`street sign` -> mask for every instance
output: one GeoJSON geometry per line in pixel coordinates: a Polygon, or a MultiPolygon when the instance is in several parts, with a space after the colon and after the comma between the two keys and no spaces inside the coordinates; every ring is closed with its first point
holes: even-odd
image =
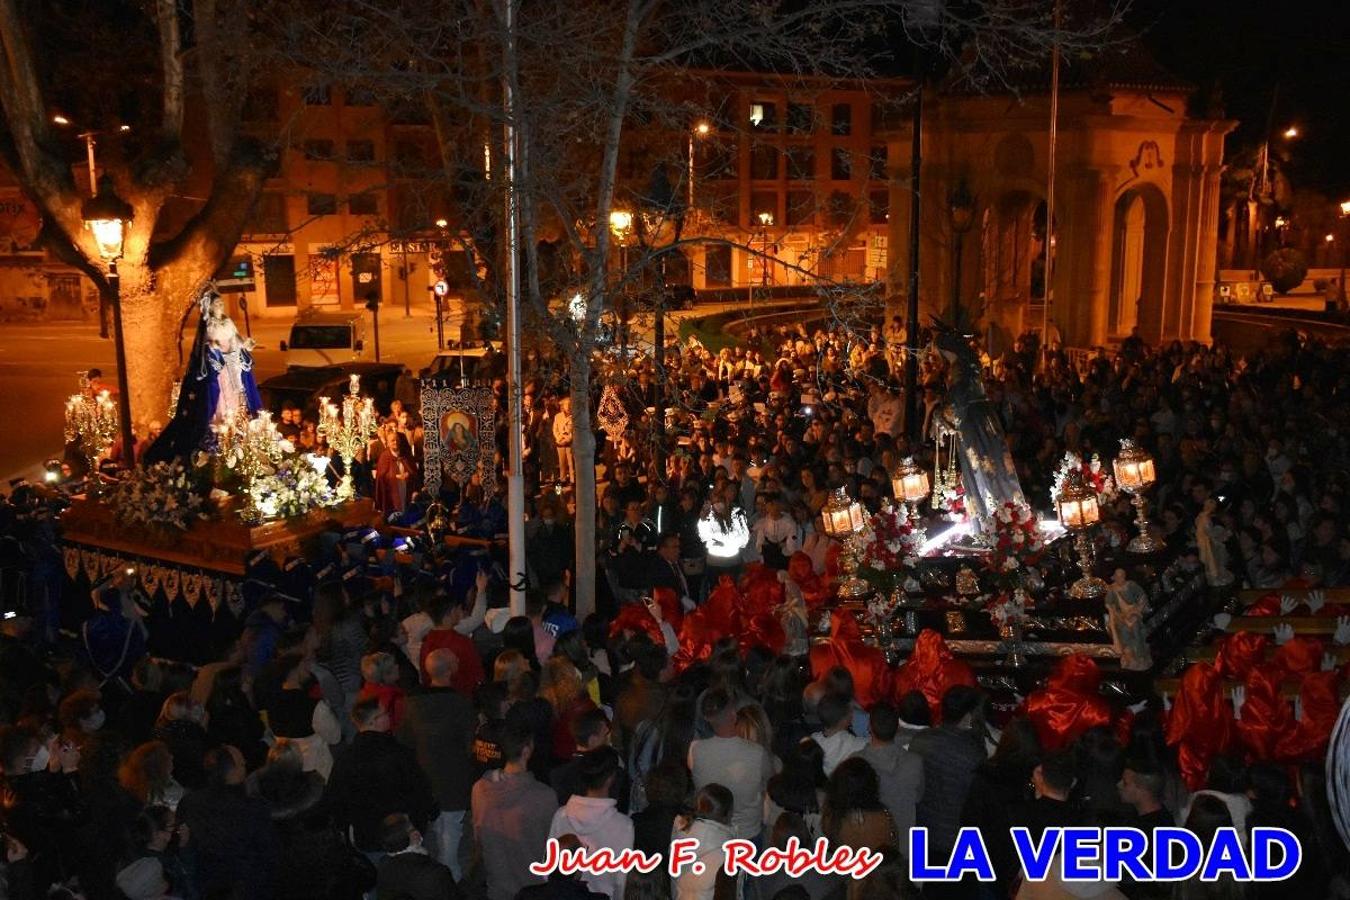
{"type": "Polygon", "coordinates": [[[220,293],[243,293],[255,290],[254,264],[250,255],[233,256],[217,273],[215,281],[217,289],[220,293]]]}

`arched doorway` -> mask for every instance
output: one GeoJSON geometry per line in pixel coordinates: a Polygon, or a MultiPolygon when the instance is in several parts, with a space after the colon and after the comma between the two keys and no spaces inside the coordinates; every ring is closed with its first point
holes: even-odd
{"type": "Polygon", "coordinates": [[[1161,190],[1153,185],[1143,185],[1124,192],[1118,199],[1114,208],[1111,296],[1108,332],[1114,339],[1128,336],[1137,325],[1145,339],[1156,342],[1163,331],[1162,312],[1168,232],[1167,201],[1161,190]]]}

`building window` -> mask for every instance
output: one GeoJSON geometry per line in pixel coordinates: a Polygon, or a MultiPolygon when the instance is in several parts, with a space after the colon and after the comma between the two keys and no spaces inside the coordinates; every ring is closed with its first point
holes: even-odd
{"type": "Polygon", "coordinates": [[[346,93],[346,105],[351,106],[371,106],[375,105],[374,95],[370,90],[362,88],[349,88],[346,93]]]}
{"type": "Polygon", "coordinates": [[[248,91],[242,113],[245,122],[274,122],[278,120],[279,110],[277,93],[273,88],[259,87],[248,91]]]}
{"type": "Polygon", "coordinates": [[[731,246],[724,244],[706,245],[705,252],[705,282],[707,287],[727,287],[731,285],[731,246]]]}
{"type": "Polygon", "coordinates": [[[305,105],[314,106],[324,106],[331,105],[331,87],[325,84],[306,87],[303,92],[303,101],[305,105]]]}
{"type": "Polygon", "coordinates": [[[337,203],[335,195],[330,193],[309,193],[307,197],[307,211],[310,216],[333,215],[337,213],[337,203]]]}
{"type": "Polygon", "coordinates": [[[836,147],[832,149],[831,158],[831,179],[838,181],[844,181],[852,179],[852,155],[848,149],[836,147]]]}
{"type": "Polygon", "coordinates": [[[777,147],[766,144],[757,144],[751,150],[751,178],[757,180],[773,180],[778,178],[779,172],[779,160],[780,152],[777,147]]]}
{"type": "Polygon", "coordinates": [[[797,103],[789,103],[787,107],[786,126],[788,132],[795,134],[812,134],[815,129],[815,119],[814,108],[811,104],[797,103]]]}
{"type": "Polygon", "coordinates": [[[752,129],[759,131],[777,131],[778,127],[776,104],[767,101],[757,100],[751,102],[749,110],[749,119],[752,129]]]}
{"type": "Polygon", "coordinates": [[[375,159],[375,146],[373,141],[360,139],[358,140],[347,140],[346,145],[346,160],[351,163],[373,163],[375,159]]]}
{"type": "Polygon", "coordinates": [[[876,225],[886,224],[889,220],[889,191],[883,190],[873,190],[869,194],[870,223],[876,225]]]}
{"type": "Polygon", "coordinates": [[[373,193],[352,194],[348,198],[348,212],[353,215],[378,215],[378,204],[377,195],[373,193]]]}
{"type": "Polygon", "coordinates": [[[873,145],[870,152],[870,177],[873,181],[888,181],[888,150],[885,144],[873,145]]]}
{"type": "Polygon", "coordinates": [[[832,106],[831,115],[831,129],[833,135],[846,136],[851,134],[852,106],[847,103],[837,103],[832,106]]]}
{"type": "Polygon", "coordinates": [[[293,307],[297,305],[297,290],[295,263],[293,255],[265,255],[263,259],[263,269],[265,302],[268,307],[293,307]]]}
{"type": "Polygon", "coordinates": [[[813,191],[789,191],[787,198],[786,222],[787,226],[798,226],[812,224],[816,209],[815,197],[813,191]]]}
{"type": "Polygon", "coordinates": [[[335,155],[334,142],[328,139],[308,139],[303,142],[303,152],[306,160],[315,161],[332,161],[335,155]]]}
{"type": "Polygon", "coordinates": [[[789,146],[786,151],[787,163],[787,176],[789,180],[813,180],[815,176],[815,161],[814,148],[808,145],[789,146]]]}
{"type": "Polygon", "coordinates": [[[284,194],[274,191],[266,191],[261,194],[255,207],[248,228],[249,234],[286,234],[289,230],[286,199],[284,194]]]}

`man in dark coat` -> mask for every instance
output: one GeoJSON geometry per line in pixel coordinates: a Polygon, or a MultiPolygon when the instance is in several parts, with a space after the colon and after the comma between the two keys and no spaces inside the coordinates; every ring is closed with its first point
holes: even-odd
{"type": "Polygon", "coordinates": [[[459,900],[462,896],[449,869],[431,857],[422,843],[422,836],[404,813],[397,813],[386,816],[382,823],[381,842],[386,855],[379,864],[375,900],[459,900]]]}
{"type": "Polygon", "coordinates": [[[252,898],[273,897],[274,876],[278,859],[278,842],[268,805],[262,800],[247,795],[244,789],[246,765],[238,748],[226,745],[209,751],[204,760],[208,786],[184,797],[177,810],[178,823],[188,826],[197,861],[198,882],[203,896],[238,894],[252,898]]]}
{"type": "Polygon", "coordinates": [[[460,879],[459,849],[474,776],[472,756],[476,717],[471,703],[452,687],[459,662],[451,649],[441,648],[427,655],[425,668],[431,686],[408,697],[403,718],[397,732],[398,740],[414,750],[419,764],[431,785],[439,813],[427,834],[429,851],[450,870],[456,881],[460,879]]]}
{"type": "MultiPolygon", "coordinates": [[[[601,900],[607,895],[592,891],[584,881],[580,872],[567,875],[555,871],[550,874],[546,883],[531,885],[523,888],[516,894],[516,900],[601,900]]],[[[559,852],[574,852],[581,849],[583,845],[577,836],[571,833],[562,835],[558,838],[559,852]]]]}
{"type": "Polygon", "coordinates": [[[433,790],[413,750],[399,743],[391,733],[390,713],[375,696],[356,702],[351,715],[358,732],[351,744],[336,757],[326,790],[326,797],[332,806],[336,823],[342,830],[351,829],[356,847],[366,853],[381,853],[381,826],[386,816],[401,812],[407,814],[419,832],[424,831],[439,812],[433,790]]]}

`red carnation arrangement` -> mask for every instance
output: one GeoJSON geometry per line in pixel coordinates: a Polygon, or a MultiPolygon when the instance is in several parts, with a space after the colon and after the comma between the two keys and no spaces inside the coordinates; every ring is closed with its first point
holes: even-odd
{"type": "Polygon", "coordinates": [[[1045,544],[1037,517],[1028,505],[1023,502],[1008,501],[996,508],[990,519],[992,528],[990,536],[993,549],[984,559],[984,568],[991,581],[1004,591],[1009,591],[1021,586],[1026,567],[1038,564],[1045,550],[1045,544]]]}

